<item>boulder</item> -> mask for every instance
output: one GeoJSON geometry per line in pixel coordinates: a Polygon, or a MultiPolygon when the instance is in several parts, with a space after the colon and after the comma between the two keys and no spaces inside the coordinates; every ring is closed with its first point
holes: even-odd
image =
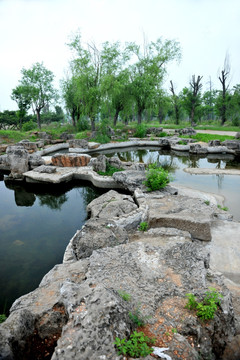
{"type": "Polygon", "coordinates": [[[31,142],[28,140],[22,140],[17,144],[16,145],[20,144],[18,145],[21,145],[30,153],[34,152],[38,150],[37,145],[35,142],[31,142]]]}
{"type": "Polygon", "coordinates": [[[210,153],[220,153],[225,154],[231,152],[231,150],[229,150],[229,148],[225,146],[208,146],[207,148],[207,152],[210,153]]]}
{"type": "Polygon", "coordinates": [[[132,192],[137,188],[141,188],[143,187],[143,183],[146,179],[145,173],[144,171],[134,170],[127,170],[123,171],[114,173],[112,177],[116,183],[120,184],[120,186],[132,192]]]}
{"type": "Polygon", "coordinates": [[[181,135],[187,135],[191,136],[192,135],[196,135],[197,132],[192,128],[186,128],[182,129],[176,129],[175,132],[181,135]]]}
{"type": "Polygon", "coordinates": [[[88,141],[84,139],[72,139],[71,141],[71,139],[67,142],[69,143],[69,147],[75,148],[79,148],[86,149],[88,148],[88,141]]]}
{"type": "Polygon", "coordinates": [[[100,155],[96,158],[91,158],[90,163],[89,161],[89,166],[93,166],[92,167],[95,172],[100,172],[98,171],[105,172],[106,172],[107,162],[108,160],[106,156],[104,155],[100,155]]]}
{"type": "Polygon", "coordinates": [[[218,140],[212,140],[208,142],[208,146],[211,147],[216,146],[220,146],[221,144],[222,143],[218,140]]]}
{"type": "Polygon", "coordinates": [[[28,151],[24,149],[25,148],[21,145],[13,145],[8,147],[6,151],[7,158],[7,162],[10,166],[11,174],[10,172],[9,179],[11,179],[18,180],[18,179],[22,180],[23,179],[23,175],[22,174],[27,171],[28,171],[28,163],[29,155],[28,151]]]}
{"type": "Polygon", "coordinates": [[[237,132],[235,136],[236,139],[240,139],[240,132],[237,132]]]}
{"type": "Polygon", "coordinates": [[[97,149],[100,145],[100,143],[93,142],[89,142],[88,145],[88,149],[92,150],[93,149],[97,149]]]}
{"type": "Polygon", "coordinates": [[[117,218],[130,213],[138,208],[133,199],[130,195],[125,195],[121,194],[113,190],[111,190],[106,193],[95,199],[89,204],[88,203],[87,209],[88,213],[90,213],[92,218],[101,218],[110,220],[114,218],[117,218]]]}
{"type": "Polygon", "coordinates": [[[28,163],[29,165],[29,169],[33,169],[37,167],[39,167],[39,166],[44,164],[44,160],[43,159],[40,155],[36,154],[33,154],[29,155],[28,163]]]}
{"type": "Polygon", "coordinates": [[[90,161],[91,157],[90,155],[84,154],[78,154],[74,153],[62,154],[59,153],[52,156],[52,163],[54,166],[67,167],[78,167],[87,166],[90,161]]]}
{"type": "Polygon", "coordinates": [[[64,132],[60,135],[60,139],[63,140],[68,141],[66,140],[71,140],[75,138],[75,135],[74,134],[70,134],[66,132],[64,132]]]}
{"type": "Polygon", "coordinates": [[[34,172],[43,173],[51,174],[56,172],[56,168],[57,167],[53,166],[42,165],[38,167],[33,170],[34,172]]]}
{"type": "Polygon", "coordinates": [[[158,140],[158,144],[161,148],[165,149],[169,149],[171,148],[171,144],[169,139],[167,138],[161,138],[158,140]]]}
{"type": "MultiPolygon", "coordinates": [[[[81,230],[76,233],[71,241],[72,252],[74,255],[73,259],[77,259],[77,260],[91,256],[94,250],[97,250],[103,248],[112,247],[129,242],[128,241],[128,236],[126,230],[119,227],[113,222],[109,220],[103,219],[94,219],[88,221],[81,230]]],[[[66,255],[65,260],[66,262],[66,255]]],[[[69,254],[69,248],[68,251],[69,254]]]]}
{"type": "Polygon", "coordinates": [[[189,152],[193,154],[207,154],[208,150],[207,147],[203,147],[199,144],[197,143],[195,144],[190,144],[189,152]]]}
{"type": "Polygon", "coordinates": [[[240,145],[240,141],[238,140],[226,140],[222,142],[222,145],[227,147],[229,149],[234,150],[238,150],[240,145]]]}
{"type": "Polygon", "coordinates": [[[163,128],[161,127],[151,127],[147,129],[147,134],[153,134],[157,136],[161,133],[163,132],[163,128]]]}
{"type": "Polygon", "coordinates": [[[3,155],[1,155],[0,158],[0,170],[5,170],[9,171],[10,169],[10,164],[8,158],[9,157],[5,154],[3,155]]]}

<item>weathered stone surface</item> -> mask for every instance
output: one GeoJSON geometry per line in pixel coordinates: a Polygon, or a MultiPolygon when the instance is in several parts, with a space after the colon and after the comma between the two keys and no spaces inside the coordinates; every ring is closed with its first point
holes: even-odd
{"type": "Polygon", "coordinates": [[[215,146],[220,146],[221,144],[220,140],[212,140],[208,142],[208,146],[210,147],[215,146]]]}
{"type": "Polygon", "coordinates": [[[181,135],[196,135],[197,132],[192,128],[185,128],[183,129],[176,129],[175,132],[181,135]]]}
{"type": "Polygon", "coordinates": [[[23,175],[22,174],[28,170],[28,162],[29,156],[28,151],[24,149],[25,148],[21,145],[11,145],[13,146],[8,146],[6,153],[7,157],[7,162],[10,166],[11,172],[9,176],[9,178],[16,179],[23,179],[23,175]]]}
{"type": "Polygon", "coordinates": [[[75,148],[80,148],[87,149],[88,147],[88,141],[84,139],[70,139],[68,142],[70,147],[75,148]]]}
{"type": "Polygon", "coordinates": [[[171,147],[171,143],[169,139],[167,138],[161,138],[158,140],[158,144],[161,148],[166,149],[170,149],[171,147]]]}
{"type": "Polygon", "coordinates": [[[240,139],[240,132],[237,132],[235,136],[236,139],[240,139]]]}
{"type": "Polygon", "coordinates": [[[90,161],[91,157],[92,156],[85,154],[81,154],[69,153],[67,154],[56,154],[52,156],[52,163],[54,166],[69,167],[78,167],[87,166],[90,161]]]}
{"type": "Polygon", "coordinates": [[[213,221],[214,209],[210,206],[206,205],[202,200],[190,198],[181,195],[171,196],[165,195],[158,192],[155,192],[151,194],[146,194],[146,201],[150,208],[149,215],[149,223],[151,227],[172,227],[173,223],[175,228],[185,231],[187,231],[195,238],[206,241],[211,241],[211,221],[213,221]]]}
{"type": "Polygon", "coordinates": [[[238,140],[226,140],[222,142],[222,145],[227,147],[228,149],[237,150],[238,150],[240,145],[240,141],[238,140]]]}
{"type": "Polygon", "coordinates": [[[42,165],[38,167],[33,170],[35,172],[40,173],[44,173],[51,174],[56,173],[56,168],[57,167],[53,166],[42,165]]]}
{"type": "Polygon", "coordinates": [[[37,136],[41,139],[46,140],[52,140],[52,136],[51,135],[46,133],[47,132],[37,132],[37,136]]]}
{"type": "Polygon", "coordinates": [[[29,169],[33,169],[44,164],[44,160],[43,159],[40,155],[36,154],[30,154],[28,159],[29,169]]]}
{"type": "Polygon", "coordinates": [[[95,172],[100,172],[98,171],[105,172],[106,172],[107,162],[108,160],[106,156],[104,155],[100,155],[96,158],[91,158],[90,163],[89,161],[89,166],[91,166],[95,172]]]}
{"type": "Polygon", "coordinates": [[[225,146],[208,146],[207,148],[207,152],[210,153],[228,153],[232,151],[230,150],[229,149],[229,148],[225,146]]]}
{"type": "Polygon", "coordinates": [[[171,145],[171,149],[177,151],[189,151],[190,147],[189,143],[188,145],[181,145],[177,144],[172,146],[171,145]]]}
{"type": "Polygon", "coordinates": [[[5,154],[3,155],[1,155],[0,158],[0,170],[10,170],[10,164],[8,158],[9,157],[5,154]]]}
{"type": "Polygon", "coordinates": [[[207,147],[204,146],[203,148],[200,144],[196,143],[197,144],[190,144],[190,147],[189,152],[195,154],[207,154],[208,150],[207,147]]]}
{"type": "Polygon", "coordinates": [[[147,129],[147,134],[153,134],[157,136],[158,135],[162,132],[163,132],[163,128],[161,127],[157,128],[159,127],[151,127],[147,129]]]}
{"type": "Polygon", "coordinates": [[[60,135],[60,139],[63,140],[68,141],[66,140],[71,140],[75,138],[75,135],[74,134],[70,134],[66,132],[64,132],[60,135]]]}
{"type": "Polygon", "coordinates": [[[69,144],[67,143],[62,143],[54,145],[44,148],[40,153],[42,156],[56,152],[60,150],[69,149],[69,144]]]}
{"type": "Polygon", "coordinates": [[[16,145],[20,144],[18,145],[21,145],[30,153],[37,151],[37,144],[34,142],[32,142],[28,140],[22,140],[17,144],[16,145]]]}
{"type": "Polygon", "coordinates": [[[238,335],[233,338],[233,339],[227,346],[225,350],[223,355],[222,360],[239,360],[240,358],[240,335],[238,335]]]}
{"type": "Polygon", "coordinates": [[[6,150],[8,146],[8,144],[0,144],[0,153],[2,153],[6,152],[6,150]]]}
{"type": "Polygon", "coordinates": [[[88,257],[91,255],[94,250],[97,250],[103,248],[112,247],[129,242],[127,232],[123,229],[117,226],[112,221],[104,219],[94,219],[88,221],[81,230],[76,233],[71,242],[72,251],[75,259],[77,260],[88,257]]]}
{"type": "Polygon", "coordinates": [[[88,145],[88,149],[95,149],[99,147],[100,145],[100,143],[93,142],[89,142],[88,145]]]}
{"type": "Polygon", "coordinates": [[[114,190],[110,190],[110,191],[103,195],[95,199],[87,206],[87,210],[91,215],[93,217],[101,218],[110,220],[114,218],[120,217],[124,214],[128,214],[133,211],[137,209],[137,205],[134,203],[133,198],[129,195],[125,195],[121,194],[114,190]]]}
{"type": "Polygon", "coordinates": [[[119,184],[124,188],[132,192],[137,188],[142,188],[143,186],[143,181],[147,180],[146,179],[145,173],[144,171],[132,170],[125,170],[127,171],[118,172],[114,173],[112,177],[113,177],[114,181],[119,184]]]}

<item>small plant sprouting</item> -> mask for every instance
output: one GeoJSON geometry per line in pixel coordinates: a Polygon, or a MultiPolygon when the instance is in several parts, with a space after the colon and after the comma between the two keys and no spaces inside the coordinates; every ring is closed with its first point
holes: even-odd
{"type": "Polygon", "coordinates": [[[148,230],[148,226],[149,226],[147,222],[141,222],[139,225],[139,230],[144,232],[148,230]]]}
{"type": "Polygon", "coordinates": [[[3,323],[7,318],[5,314],[0,314],[0,323],[3,323]]]}
{"type": "Polygon", "coordinates": [[[203,202],[207,205],[210,205],[210,201],[208,200],[207,200],[203,202]]]}
{"type": "Polygon", "coordinates": [[[137,307],[133,312],[129,312],[129,317],[132,322],[138,327],[144,326],[145,322],[145,319],[143,315],[139,309],[139,307],[137,307]]]}
{"type": "Polygon", "coordinates": [[[143,332],[139,332],[135,331],[130,336],[128,342],[125,338],[121,340],[118,336],[115,340],[114,344],[115,344],[118,350],[118,355],[128,355],[131,357],[137,358],[141,357],[145,357],[153,352],[153,348],[150,346],[155,343],[155,339],[152,339],[146,336],[145,336],[143,332]]]}
{"type": "Polygon", "coordinates": [[[176,328],[172,328],[171,330],[173,334],[176,334],[177,333],[177,329],[176,328]]]}
{"type": "Polygon", "coordinates": [[[192,294],[186,294],[188,301],[186,308],[190,309],[191,310],[197,310],[197,316],[202,320],[208,320],[213,319],[218,307],[219,306],[221,301],[222,295],[217,292],[215,288],[210,288],[205,294],[205,296],[202,302],[197,302],[195,296],[192,294]]]}
{"type": "Polygon", "coordinates": [[[220,210],[227,211],[229,210],[228,207],[224,206],[226,207],[221,207],[221,205],[217,205],[217,206],[220,210]]]}
{"type": "Polygon", "coordinates": [[[131,299],[131,295],[124,291],[120,290],[118,292],[119,296],[121,296],[124,301],[130,301],[131,299]]]}

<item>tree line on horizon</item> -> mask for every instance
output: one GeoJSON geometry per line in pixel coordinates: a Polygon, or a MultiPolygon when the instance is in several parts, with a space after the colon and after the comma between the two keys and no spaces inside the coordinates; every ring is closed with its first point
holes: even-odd
{"type": "Polygon", "coordinates": [[[134,42],[123,45],[119,42],[111,43],[107,42],[103,43],[100,49],[93,43],[83,44],[80,33],[76,33],[68,45],[72,52],[73,58],[69,66],[68,75],[60,82],[61,92],[61,98],[64,103],[66,115],[59,104],[60,94],[53,86],[54,74],[41,63],[34,63],[30,69],[21,69],[22,77],[17,85],[12,91],[11,98],[17,102],[19,110],[0,112],[0,129],[5,126],[14,125],[21,129],[24,123],[36,121],[39,129],[43,123],[71,121],[72,125],[79,130],[84,130],[90,128],[93,132],[100,120],[106,120],[115,126],[120,120],[127,124],[131,121],[136,121],[140,124],[144,121],[157,120],[161,125],[165,120],[178,125],[183,121],[189,121],[192,126],[203,121],[210,123],[217,120],[223,125],[227,122],[236,126],[240,126],[240,84],[229,88],[230,68],[228,56],[226,56],[223,67],[219,73],[218,78],[221,86],[221,90],[214,89],[210,77],[208,90],[203,92],[202,76],[192,75],[188,85],[177,94],[174,84],[174,79],[169,82],[169,92],[162,87],[167,73],[167,65],[173,61],[180,61],[181,57],[180,44],[174,40],[164,40],[160,38],[153,42],[145,42],[142,47],[134,42]],[[34,115],[27,115],[31,108],[34,115]],[[54,111],[49,109],[54,105],[54,111]]]}

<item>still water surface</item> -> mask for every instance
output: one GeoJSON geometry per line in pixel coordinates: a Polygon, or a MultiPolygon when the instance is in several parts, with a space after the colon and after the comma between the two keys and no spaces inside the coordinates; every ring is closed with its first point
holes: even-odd
{"type": "MultiPolygon", "coordinates": [[[[8,310],[14,300],[20,296],[29,292],[36,288],[44,275],[56,264],[61,263],[64,251],[70,239],[86,220],[86,207],[89,202],[100,195],[103,191],[82,183],[74,183],[58,186],[22,185],[4,185],[3,176],[0,180],[0,305],[0,314],[8,310]]],[[[183,168],[187,167],[214,168],[240,168],[240,164],[228,157],[224,159],[191,157],[182,155],[178,156],[156,150],[138,149],[131,149],[130,151],[118,152],[109,152],[108,156],[117,155],[122,161],[152,162],[157,161],[174,175],[174,183],[205,191],[216,193],[225,196],[225,204],[233,215],[235,220],[240,220],[240,176],[192,175],[184,172],[183,168]]]]}

